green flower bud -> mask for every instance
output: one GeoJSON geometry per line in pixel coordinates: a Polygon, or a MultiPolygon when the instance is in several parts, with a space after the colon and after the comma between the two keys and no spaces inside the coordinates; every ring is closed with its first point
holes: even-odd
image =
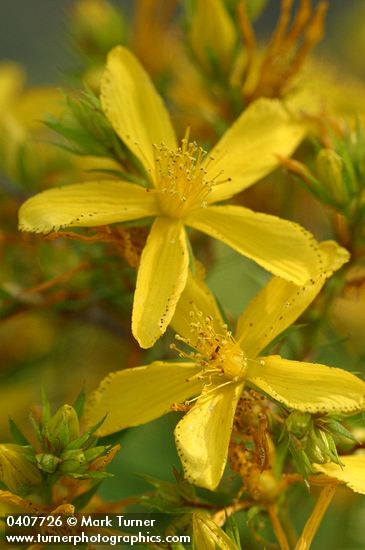
{"type": "Polygon", "coordinates": [[[47,453],[40,453],[35,456],[37,463],[38,467],[42,470],[47,473],[54,473],[57,468],[60,461],[61,460],[57,457],[51,454],[47,453]]]}
{"type": "Polygon", "coordinates": [[[292,434],[299,438],[303,438],[308,432],[312,426],[312,417],[310,413],[297,411],[293,411],[286,420],[286,426],[288,431],[292,434]]]}
{"type": "Polygon", "coordinates": [[[65,474],[76,474],[83,473],[87,470],[88,464],[87,460],[83,451],[79,450],[70,450],[62,453],[61,458],[61,462],[59,467],[59,471],[65,474]]]}
{"type": "Polygon", "coordinates": [[[44,427],[42,435],[44,436],[46,446],[54,455],[59,455],[63,448],[71,441],[75,439],[79,436],[79,421],[75,410],[69,405],[65,404],[59,408],[55,414],[51,417],[44,427]]]}
{"type": "Polygon", "coordinates": [[[327,434],[321,430],[315,428],[310,431],[308,439],[306,445],[306,453],[308,457],[311,462],[322,463],[331,462],[333,459],[333,452],[330,444],[327,438],[327,434]]]}
{"type": "Polygon", "coordinates": [[[196,57],[204,69],[209,72],[215,68],[218,67],[221,72],[228,74],[231,66],[236,39],[236,33],[234,25],[230,17],[222,0],[196,0],[195,5],[195,9],[192,17],[189,37],[190,45],[196,57]]]}
{"type": "Polygon", "coordinates": [[[73,16],[71,21],[72,25],[72,30],[74,37],[81,49],[90,55],[102,57],[113,47],[124,42],[125,36],[125,26],[121,13],[116,9],[106,0],[79,0],[75,6],[73,16]]]}
{"type": "Polygon", "coordinates": [[[217,548],[233,549],[235,546],[233,542],[223,530],[207,515],[200,513],[194,513],[192,521],[193,523],[193,536],[194,548],[197,548],[207,550],[214,550],[217,548]]]}
{"type": "Polygon", "coordinates": [[[345,184],[343,178],[343,161],[339,155],[332,149],[322,149],[318,155],[316,161],[316,167],[318,178],[336,202],[342,204],[347,201],[347,196],[345,184]]]}
{"type": "Polygon", "coordinates": [[[0,444],[0,481],[4,483],[9,490],[17,494],[21,494],[31,487],[40,485],[42,481],[42,477],[37,467],[33,462],[34,458],[31,449],[27,447],[14,444],[0,444]]]}
{"type": "Polygon", "coordinates": [[[322,451],[321,447],[316,444],[318,443],[312,443],[310,447],[308,447],[307,451],[307,455],[311,463],[324,463],[328,462],[328,461],[322,451]]]}

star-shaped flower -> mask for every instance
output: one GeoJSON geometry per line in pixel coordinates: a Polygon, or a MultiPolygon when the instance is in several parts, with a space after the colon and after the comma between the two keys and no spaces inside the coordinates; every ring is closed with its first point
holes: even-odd
{"type": "Polygon", "coordinates": [[[195,142],[189,142],[188,132],[179,146],[168,114],[150,79],[133,54],[123,47],[117,47],[110,52],[101,87],[101,103],[105,114],[119,136],[138,160],[145,175],[147,188],[124,181],[96,181],[48,190],[33,197],[24,203],[19,212],[19,226],[21,230],[46,233],[66,227],[89,227],[155,217],[141,259],[137,280],[132,320],[132,332],[142,347],[150,347],[166,330],[187,280],[189,260],[186,226],[196,229],[220,240],[273,273],[300,285],[319,272],[321,258],[312,235],[296,224],[270,215],[255,213],[245,207],[214,204],[232,197],[278,167],[277,155],[288,156],[293,152],[304,136],[305,128],[291,117],[279,101],[260,100],[249,107],[227,131],[208,156],[195,142]]]}
{"type": "Polygon", "coordinates": [[[239,319],[235,336],[231,334],[225,325],[214,297],[202,281],[190,276],[177,308],[172,324],[179,334],[179,338],[195,350],[190,353],[181,352],[186,361],[179,363],[159,362],[110,374],[102,383],[89,402],[87,416],[90,423],[102,415],[109,414],[97,434],[104,435],[153,420],[190,398],[192,406],[176,426],[175,435],[177,447],[187,479],[197,485],[211,489],[217,486],[224,472],[236,407],[245,385],[255,388],[291,409],[313,413],[347,413],[363,410],[365,406],[365,383],[344,370],[323,365],[289,360],[276,356],[261,357],[260,353],[275,338],[296,320],[318,293],[329,275],[349,258],[345,251],[332,242],[321,243],[320,251],[325,269],[320,276],[301,287],[275,276],[249,305],[239,319]]]}

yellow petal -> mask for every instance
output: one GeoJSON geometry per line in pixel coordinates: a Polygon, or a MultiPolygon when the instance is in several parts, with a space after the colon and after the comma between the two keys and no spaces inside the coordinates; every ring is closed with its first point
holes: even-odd
{"type": "Polygon", "coordinates": [[[150,78],[137,59],[128,49],[118,46],[109,53],[106,69],[101,82],[101,101],[104,112],[118,135],[133,153],[141,162],[147,171],[154,175],[154,154],[152,145],[165,143],[169,149],[176,149],[176,137],[167,111],[150,78]]]}
{"type": "Polygon", "coordinates": [[[201,381],[196,378],[190,379],[202,369],[194,363],[179,363],[155,362],[149,365],[133,368],[110,373],[101,383],[98,389],[92,393],[86,405],[84,418],[88,426],[92,426],[107,414],[107,418],[97,432],[97,436],[103,436],[130,427],[139,425],[153,420],[171,411],[171,404],[180,403],[191,397],[200,393],[201,389],[201,381]]]}
{"type": "Polygon", "coordinates": [[[124,182],[114,181],[100,181],[75,184],[59,188],[50,189],[36,195],[24,203],[19,210],[19,229],[23,231],[46,233],[65,227],[90,227],[131,220],[155,215],[158,211],[155,193],[140,186],[124,182]]]}
{"type": "Polygon", "coordinates": [[[224,321],[222,317],[217,303],[212,293],[204,281],[197,276],[194,276],[189,272],[185,288],[176,307],[175,313],[171,323],[172,328],[179,334],[190,341],[192,346],[194,346],[199,336],[198,331],[191,331],[191,325],[192,321],[191,312],[197,313],[200,312],[205,316],[209,316],[212,318],[215,330],[219,333],[224,321]]]}
{"type": "Polygon", "coordinates": [[[319,248],[322,258],[323,272],[316,277],[300,287],[279,277],[273,277],[270,281],[256,296],[250,303],[239,318],[236,333],[236,339],[249,357],[255,357],[277,336],[298,319],[320,291],[328,277],[349,260],[349,253],[333,241],[320,242],[319,248]]]}
{"type": "Polygon", "coordinates": [[[42,505],[38,504],[34,504],[31,500],[22,498],[15,494],[9,491],[0,490],[0,503],[3,502],[13,506],[12,508],[5,513],[10,513],[14,512],[13,507],[14,505],[20,508],[19,513],[24,513],[25,509],[26,510],[34,514],[38,514],[42,511],[47,509],[42,505]]]}
{"type": "Polygon", "coordinates": [[[208,198],[209,202],[214,202],[224,200],[241,191],[265,176],[277,167],[279,163],[277,155],[290,156],[295,150],[303,138],[306,132],[305,126],[292,118],[278,100],[260,99],[248,107],[228,130],[213,149],[206,163],[207,179],[217,178],[217,182],[231,178],[231,180],[223,183],[217,183],[208,198]]]}
{"type": "Polygon", "coordinates": [[[143,251],[138,272],[134,302],[132,324],[132,330],[135,337],[143,348],[151,347],[160,336],[164,333],[174,314],[176,305],[185,286],[188,272],[188,266],[189,262],[185,231],[181,222],[182,221],[161,217],[155,220],[143,251]]]}
{"type": "Polygon", "coordinates": [[[191,483],[209,489],[214,490],[220,482],[227,461],[228,449],[237,402],[242,392],[243,385],[231,383],[225,386],[218,387],[211,386],[206,394],[201,396],[192,408],[177,425],[175,431],[175,438],[177,450],[182,463],[186,479],[191,483]]]}
{"type": "Polygon", "coordinates": [[[243,207],[225,205],[227,206],[213,206],[195,211],[186,218],[186,223],[192,227],[222,241],[243,255],[248,257],[256,262],[264,268],[274,274],[299,285],[303,284],[320,271],[320,262],[321,258],[318,249],[318,244],[310,233],[297,224],[274,216],[255,212],[243,207]]]}
{"type": "Polygon", "coordinates": [[[305,412],[316,413],[349,413],[363,410],[365,406],[365,382],[345,370],[330,367],[320,364],[287,360],[277,356],[270,356],[257,361],[255,365],[251,367],[248,378],[250,382],[276,400],[291,408],[305,412]]]}
{"type": "Polygon", "coordinates": [[[357,455],[345,456],[340,456],[341,466],[332,462],[323,464],[313,464],[314,470],[323,473],[332,478],[334,478],[345,483],[350,488],[355,492],[365,494],[365,455],[361,454],[357,455]]]}

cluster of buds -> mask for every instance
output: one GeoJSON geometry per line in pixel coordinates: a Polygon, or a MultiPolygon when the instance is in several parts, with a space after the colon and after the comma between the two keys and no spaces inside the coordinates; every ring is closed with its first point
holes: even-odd
{"type": "Polygon", "coordinates": [[[354,128],[347,127],[339,132],[329,130],[329,135],[325,136],[326,147],[319,143],[316,145],[317,151],[314,167],[310,169],[303,164],[293,160],[283,160],[284,165],[293,173],[299,176],[309,189],[321,202],[330,206],[338,212],[350,219],[355,217],[359,222],[364,219],[365,211],[365,143],[364,128],[359,120],[354,128]]]}
{"type": "Polygon", "coordinates": [[[104,419],[83,433],[80,433],[79,418],[75,408],[66,404],[61,406],[54,415],[51,415],[49,405],[45,403],[39,420],[31,419],[40,445],[40,450],[31,445],[15,424],[11,421],[11,429],[16,443],[0,444],[0,481],[11,491],[19,495],[25,495],[35,491],[38,487],[40,491],[43,484],[49,485],[66,476],[78,479],[102,479],[112,474],[101,471],[103,467],[110,460],[105,460],[110,451],[110,446],[97,445],[97,438],[92,435],[100,426],[104,419]]]}
{"type": "Polygon", "coordinates": [[[102,421],[84,433],[80,435],[79,420],[77,414],[74,408],[69,405],[62,405],[54,415],[44,418],[44,415],[37,427],[37,432],[42,448],[42,452],[35,454],[36,465],[44,472],[50,474],[66,475],[77,478],[104,477],[108,475],[104,472],[96,472],[89,469],[93,462],[101,456],[106,454],[110,446],[96,446],[97,439],[92,435],[97,428],[101,425],[102,421]]]}
{"type": "Polygon", "coordinates": [[[287,433],[289,444],[289,448],[299,471],[306,480],[313,472],[312,464],[317,463],[322,464],[332,462],[341,466],[342,465],[337,452],[335,438],[345,438],[356,441],[352,433],[347,430],[341,423],[338,418],[327,416],[313,415],[307,412],[292,411],[286,419],[285,424],[285,429],[287,433]]]}

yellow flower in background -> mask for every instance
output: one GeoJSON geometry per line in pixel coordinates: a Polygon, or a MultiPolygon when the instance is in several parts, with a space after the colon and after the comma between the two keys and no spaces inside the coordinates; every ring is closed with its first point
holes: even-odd
{"type": "Polygon", "coordinates": [[[277,277],[273,278],[248,306],[239,319],[234,337],[227,329],[214,298],[202,281],[189,277],[171,325],[181,334],[177,337],[196,351],[189,353],[180,352],[185,359],[183,363],[156,362],[149,365],[112,373],[103,381],[88,403],[87,422],[92,424],[98,417],[109,414],[97,435],[105,435],[150,421],[170,411],[174,404],[183,402],[194,396],[191,408],[177,425],[175,432],[176,444],[187,479],[198,486],[214,489],[218,484],[224,472],[237,403],[246,384],[261,391],[291,409],[313,413],[350,413],[365,409],[365,383],[346,371],[322,365],[283,359],[279,356],[260,357],[262,350],[298,318],[322,288],[326,278],[348,260],[348,253],[333,242],[324,242],[320,248],[324,269],[322,275],[301,287],[277,277]]]}
{"type": "Polygon", "coordinates": [[[115,170],[120,166],[110,159],[90,156],[79,157],[54,146],[51,142],[54,138],[44,122],[45,118],[50,115],[55,118],[62,118],[64,107],[59,89],[49,86],[41,86],[24,88],[26,77],[21,67],[15,63],[8,63],[2,62],[0,66],[0,170],[12,184],[40,189],[53,183],[66,183],[77,178],[83,182],[86,172],[88,180],[90,176],[86,171],[95,171],[104,169],[115,170]]]}
{"type": "Polygon", "coordinates": [[[19,211],[19,228],[24,231],[47,233],[65,227],[90,227],[151,217],[156,217],[142,254],[137,280],[132,321],[133,334],[143,348],[150,347],[166,330],[187,281],[189,258],[185,225],[218,239],[280,277],[301,285],[321,270],[321,256],[312,235],[297,224],[237,206],[218,206],[213,203],[225,200],[253,184],[278,166],[277,154],[288,156],[293,152],[304,136],[305,128],[291,117],[280,103],[274,100],[260,100],[250,106],[237,120],[208,155],[194,143],[189,142],[188,132],[179,147],[167,112],[150,79],[135,57],[126,48],[118,47],[110,52],[101,87],[101,101],[104,112],[119,136],[139,161],[146,174],[148,188],[122,181],[95,181],[49,190],[26,201],[19,211]]]}
{"type": "Polygon", "coordinates": [[[17,182],[19,175],[19,160],[21,155],[26,161],[28,172],[38,173],[41,163],[41,156],[43,165],[46,159],[52,155],[52,150],[51,146],[39,142],[44,136],[46,130],[41,120],[44,115],[52,113],[55,117],[61,113],[60,101],[61,95],[58,89],[49,86],[39,87],[23,90],[25,79],[25,75],[21,67],[14,63],[8,63],[2,62],[0,66],[0,168],[12,180],[17,182]],[[38,142],[35,141],[34,137],[38,138],[38,142]]]}
{"type": "Polygon", "coordinates": [[[365,113],[365,87],[364,82],[350,74],[344,74],[343,70],[331,64],[322,62],[314,57],[310,59],[298,78],[290,98],[291,106],[307,113],[325,116],[341,115],[357,117],[364,117],[365,113]]]}

